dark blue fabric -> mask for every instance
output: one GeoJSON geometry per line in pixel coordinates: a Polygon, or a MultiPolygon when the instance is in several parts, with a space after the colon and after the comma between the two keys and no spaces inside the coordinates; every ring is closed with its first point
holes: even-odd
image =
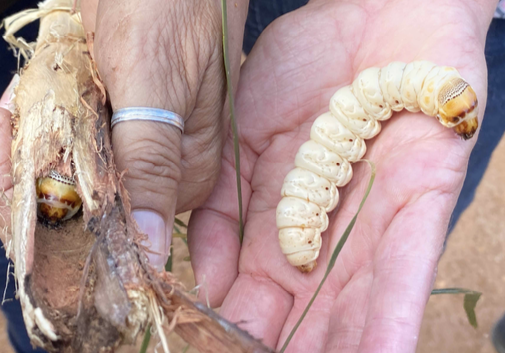
{"type": "MultiPolygon", "coordinates": [[[[502,117],[505,106],[505,20],[493,20],[488,35],[486,45],[486,58],[488,66],[489,92],[485,117],[477,143],[470,157],[468,172],[465,182],[451,221],[450,230],[452,229],[462,213],[474,198],[476,188],[480,182],[489,162],[492,152],[500,140],[505,130],[505,121],[502,117]]],[[[243,48],[245,53],[249,53],[260,34],[274,19],[282,15],[306,4],[309,0],[251,0],[245,31],[243,48]]],[[[1,307],[8,322],[8,334],[16,353],[39,352],[45,352],[41,350],[33,350],[29,342],[23,322],[19,301],[15,299],[15,288],[12,275],[6,290],[6,299],[11,299],[1,307]]],[[[5,45],[0,44],[0,94],[6,88],[16,70],[17,64],[11,52],[7,50],[5,45]]],[[[39,0],[20,0],[3,14],[0,14],[0,18],[27,8],[34,8],[39,0]]],[[[0,248],[0,293],[4,293],[8,263],[4,250],[0,248]]],[[[37,23],[20,32],[26,39],[35,40],[37,23]]]]}
{"type": "Polygon", "coordinates": [[[308,0],[250,0],[249,9],[244,35],[243,50],[247,54],[249,54],[252,48],[262,31],[275,19],[308,3],[308,0]]]}
{"type": "Polygon", "coordinates": [[[494,345],[498,353],[505,353],[505,316],[504,316],[496,323],[493,329],[491,338],[494,345]]]}
{"type": "MultiPolygon", "coordinates": [[[[12,51],[8,50],[8,46],[4,40],[0,37],[0,95],[8,85],[13,76],[17,71],[17,62],[12,51]]],[[[18,1],[7,9],[4,13],[0,13],[0,22],[6,17],[26,9],[32,8],[36,8],[39,0],[21,0],[23,1],[18,1]]],[[[35,41],[38,27],[38,21],[29,25],[19,31],[16,35],[24,38],[29,41],[35,41]]],[[[4,30],[3,27],[0,31],[3,36],[4,30]]]]}
{"type": "MultiPolygon", "coordinates": [[[[15,297],[15,283],[13,271],[13,264],[11,263],[9,268],[9,261],[6,257],[3,247],[0,250],[0,292],[2,296],[5,291],[5,301],[2,306],[2,310],[8,324],[8,337],[15,351],[19,353],[37,352],[41,353],[46,351],[39,349],[34,350],[31,345],[26,331],[22,315],[20,303],[15,297]],[[9,277],[9,282],[5,290],[5,285],[7,282],[7,274],[9,277]],[[10,269],[8,274],[7,271],[8,268],[10,269]]],[[[0,353],[2,350],[0,347],[0,353]]]]}

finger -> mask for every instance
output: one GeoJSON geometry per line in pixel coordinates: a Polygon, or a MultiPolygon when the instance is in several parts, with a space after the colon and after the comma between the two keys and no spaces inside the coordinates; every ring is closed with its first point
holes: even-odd
{"type": "MultiPolygon", "coordinates": [[[[235,280],[238,273],[238,265],[240,249],[239,232],[238,196],[236,184],[236,171],[234,166],[233,149],[230,138],[224,149],[220,177],[210,197],[201,208],[193,211],[189,224],[188,233],[188,244],[191,257],[191,261],[197,285],[204,285],[204,289],[200,293],[200,299],[208,299],[212,307],[220,306],[235,280]]],[[[249,181],[255,159],[254,155],[248,154],[247,149],[244,145],[241,149],[242,192],[243,220],[247,213],[251,192],[249,181]]]]}
{"type": "MultiPolygon", "coordinates": [[[[370,290],[373,278],[371,267],[365,267],[357,273],[353,277],[343,290],[339,293],[328,291],[328,284],[323,288],[288,345],[286,352],[356,352],[361,336],[365,322],[370,290]]],[[[277,349],[281,349],[293,328],[303,313],[313,293],[307,292],[298,296],[286,322],[279,340],[277,349]]]]}
{"type": "MultiPolygon", "coordinates": [[[[326,343],[329,325],[331,308],[335,299],[335,295],[324,295],[320,293],[310,308],[289,344],[286,352],[310,352],[319,353],[323,352],[326,343]]],[[[278,342],[277,349],[281,350],[293,328],[300,318],[313,294],[313,292],[308,292],[302,294],[295,299],[293,307],[287,318],[278,342]]]]}
{"type": "Polygon", "coordinates": [[[447,210],[452,210],[454,204],[453,195],[430,192],[421,197],[414,203],[402,209],[395,218],[381,240],[374,261],[374,277],[370,297],[370,302],[363,334],[358,352],[415,352],[419,332],[424,309],[431,290],[436,266],[442,250],[449,215],[447,210]],[[431,220],[423,223],[423,219],[431,220]]]}
{"type": "MultiPolygon", "coordinates": [[[[325,284],[289,343],[286,352],[356,352],[358,346],[365,321],[370,290],[373,276],[370,266],[363,268],[355,274],[342,290],[332,289],[329,282],[325,284]]],[[[298,293],[291,311],[282,330],[277,347],[279,351],[286,342],[293,328],[303,314],[309,301],[312,297],[314,291],[304,291],[298,293]]]]}
{"type": "Polygon", "coordinates": [[[245,330],[268,346],[273,347],[277,344],[278,338],[285,321],[292,307],[293,301],[293,297],[278,285],[269,279],[245,274],[240,274],[225,300],[221,309],[220,314],[232,322],[237,323],[239,327],[245,330]]]}
{"type": "Polygon", "coordinates": [[[112,135],[112,139],[118,170],[127,172],[124,178],[124,184],[131,196],[131,203],[132,215],[140,228],[149,238],[148,246],[151,250],[148,254],[151,264],[161,270],[167,261],[170,247],[173,222],[177,199],[178,184],[181,178],[180,157],[181,132],[175,127],[163,123],[128,121],[115,125],[112,135]]]}
{"type": "Polygon", "coordinates": [[[96,20],[97,11],[99,0],[81,0],[80,4],[81,10],[81,14],[83,26],[86,32],[95,32],[96,20]]]}
{"type": "Polygon", "coordinates": [[[371,288],[373,280],[373,271],[372,266],[367,266],[356,272],[340,293],[331,311],[331,315],[329,323],[328,336],[325,352],[353,353],[357,352],[365,324],[371,288]]]}
{"type": "MultiPolygon", "coordinates": [[[[182,37],[191,31],[175,27],[174,13],[185,4],[174,7],[163,1],[155,1],[139,10],[138,1],[100,0],[96,20],[96,33],[94,45],[94,56],[104,83],[108,90],[113,110],[129,107],[159,108],[173,112],[185,118],[191,115],[195,98],[193,94],[204,70],[199,67],[200,63],[194,55],[193,41],[184,42],[182,37]],[[191,65],[192,72],[185,66],[188,61],[191,65]]],[[[111,133],[116,163],[119,171],[125,171],[124,184],[130,195],[132,215],[143,232],[148,236],[149,256],[152,265],[161,270],[168,257],[177,198],[178,185],[181,178],[181,130],[168,124],[143,121],[128,121],[117,124],[111,133]]]]}

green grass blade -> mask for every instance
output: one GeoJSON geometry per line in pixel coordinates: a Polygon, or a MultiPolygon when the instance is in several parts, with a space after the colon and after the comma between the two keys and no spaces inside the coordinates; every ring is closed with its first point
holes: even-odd
{"type": "Polygon", "coordinates": [[[174,233],[172,234],[173,238],[179,238],[184,242],[186,246],[188,245],[187,240],[187,234],[179,233],[174,233]]]}
{"type": "Polygon", "coordinates": [[[464,302],[463,306],[467,316],[469,323],[472,327],[477,328],[478,326],[475,310],[476,305],[482,294],[483,293],[471,290],[462,288],[446,288],[444,289],[436,289],[432,290],[431,295],[446,294],[464,294],[464,302]]]}
{"type": "Polygon", "coordinates": [[[184,241],[187,240],[187,234],[178,232],[173,232],[172,235],[173,238],[179,238],[184,241]]]}
{"type": "Polygon", "coordinates": [[[146,353],[150,342],[151,336],[151,331],[150,333],[151,327],[152,326],[148,325],[146,332],[144,336],[140,350],[140,353],[146,353]]]}
{"type": "Polygon", "coordinates": [[[189,227],[182,221],[176,217],[175,218],[175,224],[176,224],[182,227],[187,228],[189,227]]]}
{"type": "Polygon", "coordinates": [[[172,271],[173,261],[173,246],[170,246],[170,254],[166,264],[165,265],[165,269],[167,272],[171,272],[172,271]]]}
{"type": "Polygon", "coordinates": [[[223,54],[226,78],[231,122],[233,134],[234,152],[235,158],[236,180],[237,184],[239,216],[239,237],[240,243],[242,243],[243,237],[242,201],[240,164],[240,154],[238,132],[235,116],[235,109],[233,91],[230,69],[228,41],[227,11],[227,5],[226,0],[221,0],[222,12],[222,22],[223,44],[223,54]]]}
{"type": "Polygon", "coordinates": [[[182,353],[186,353],[189,349],[190,347],[189,343],[183,350],[182,353]]]}
{"type": "Polygon", "coordinates": [[[479,327],[478,326],[475,310],[476,305],[481,295],[481,293],[467,293],[464,297],[464,308],[467,315],[468,320],[471,326],[475,328],[479,327]]]}
{"type": "Polygon", "coordinates": [[[338,256],[340,252],[348,238],[354,226],[358,216],[371,190],[375,177],[375,166],[372,162],[367,160],[362,160],[369,164],[371,168],[371,174],[368,186],[357,211],[342,236],[334,250],[330,259],[327,266],[326,271],[320,283],[315,292],[295,326],[293,328],[279,353],[284,353],[288,345],[299,327],[303,321],[305,317],[320,291],[325,282],[327,278],[331,272],[336,262],[338,256]]]}

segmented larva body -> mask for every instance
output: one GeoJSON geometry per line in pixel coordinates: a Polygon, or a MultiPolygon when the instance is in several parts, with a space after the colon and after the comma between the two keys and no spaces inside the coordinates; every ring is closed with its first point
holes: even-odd
{"type": "Polygon", "coordinates": [[[55,171],[51,171],[47,177],[37,179],[36,185],[37,203],[37,214],[41,219],[50,224],[56,224],[69,219],[77,213],[82,205],[82,201],[76,191],[75,186],[75,182],[72,178],[64,176],[55,171]]]}
{"type": "Polygon", "coordinates": [[[361,160],[366,151],[365,140],[375,137],[381,130],[380,122],[389,119],[394,111],[400,111],[404,108],[411,112],[422,112],[427,115],[437,117],[441,124],[454,130],[465,139],[471,138],[478,127],[478,107],[476,93],[454,68],[439,66],[427,61],[418,61],[407,64],[399,62],[394,62],[383,68],[370,68],[362,71],[352,84],[338,90],[330,99],[330,111],[319,116],[313,123],[310,134],[310,139],[301,146],[295,158],[295,169],[289,172],[284,181],[281,193],[282,197],[276,212],[280,245],[289,262],[304,272],[309,272],[315,267],[321,246],[321,233],[328,228],[328,213],[338,205],[339,194],[337,188],[346,185],[352,177],[351,163],[361,160]]]}

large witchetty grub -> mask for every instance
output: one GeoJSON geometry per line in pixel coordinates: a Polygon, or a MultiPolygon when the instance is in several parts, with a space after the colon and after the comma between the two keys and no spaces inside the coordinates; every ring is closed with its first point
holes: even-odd
{"type": "Polygon", "coordinates": [[[315,267],[321,246],[321,233],[327,229],[329,223],[327,214],[337,206],[339,198],[338,188],[346,185],[351,179],[353,173],[351,163],[359,161],[367,151],[364,140],[375,137],[381,130],[381,122],[390,118],[393,112],[406,109],[411,112],[422,112],[427,115],[436,117],[442,125],[453,129],[464,139],[470,139],[478,128],[478,106],[476,93],[453,67],[438,66],[428,61],[417,61],[410,63],[394,62],[383,68],[370,68],[361,72],[351,85],[339,89],[330,100],[329,112],[323,114],[314,121],[310,134],[310,140],[301,145],[295,158],[295,168],[286,175],[281,192],[282,198],[277,207],[276,216],[280,245],[290,264],[297,267],[303,272],[309,272],[315,267]]]}

